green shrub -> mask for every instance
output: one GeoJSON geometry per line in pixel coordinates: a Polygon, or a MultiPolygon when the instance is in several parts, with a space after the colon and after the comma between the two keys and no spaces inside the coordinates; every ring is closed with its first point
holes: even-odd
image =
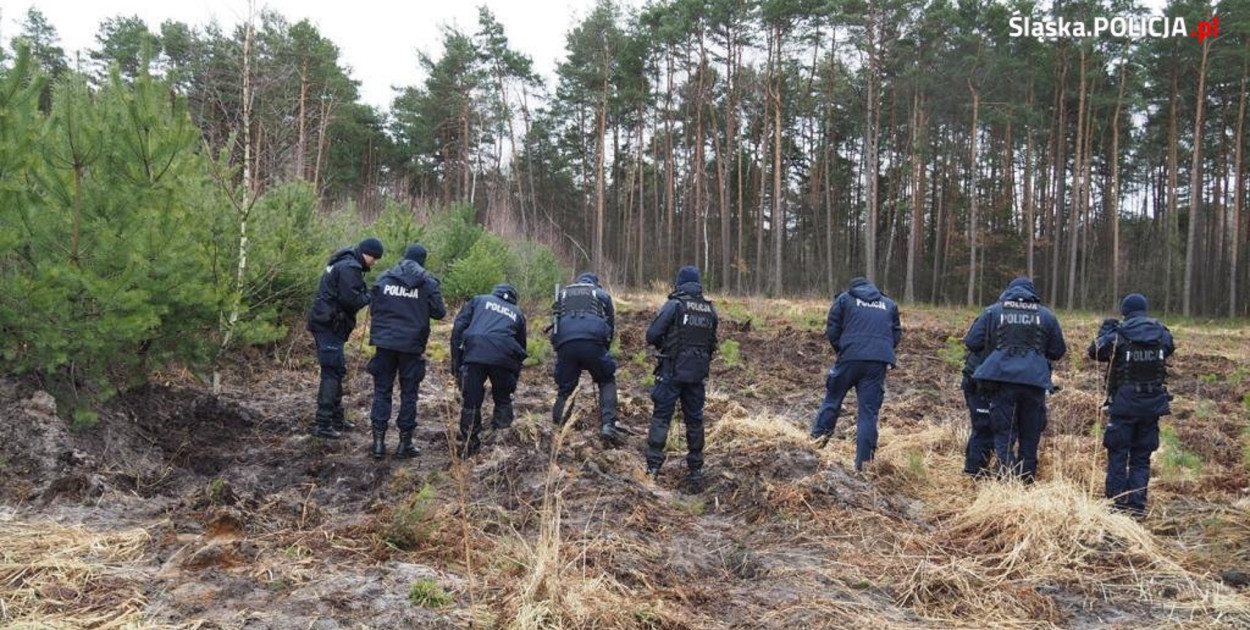
{"type": "Polygon", "coordinates": [[[374,222],[374,223],[364,230],[384,243],[385,251],[383,265],[388,268],[399,261],[408,245],[417,242],[430,246],[426,242],[426,229],[417,223],[416,214],[410,206],[393,200],[387,200],[383,211],[374,222]]]}
{"type": "Polygon", "coordinates": [[[948,336],[945,346],[938,351],[939,356],[946,364],[959,369],[963,368],[966,349],[961,338],[954,336],[948,336]]]}
{"type": "Polygon", "coordinates": [[[550,341],[546,335],[538,334],[530,334],[527,338],[527,358],[523,361],[524,366],[529,367],[539,365],[545,362],[552,349],[550,341]]]}
{"type": "Polygon", "coordinates": [[[503,281],[508,254],[507,245],[500,239],[490,235],[485,235],[472,245],[467,255],[452,264],[443,281],[443,294],[445,299],[458,301],[468,299],[476,295],[489,293],[493,287],[503,281]]]}
{"type": "Polygon", "coordinates": [[[418,492],[410,494],[406,499],[394,507],[383,533],[384,542],[389,546],[402,550],[411,551],[419,548],[428,541],[439,525],[435,515],[434,504],[435,495],[433,487],[427,483],[418,492]]]}
{"type": "Polygon", "coordinates": [[[474,208],[466,204],[457,204],[446,210],[432,212],[427,233],[429,255],[426,266],[441,278],[449,274],[456,263],[469,255],[471,250],[484,233],[484,229],[476,223],[474,208]]]}
{"type": "Polygon", "coordinates": [[[727,339],[720,342],[718,348],[718,353],[727,366],[732,367],[737,367],[740,363],[740,346],[737,340],[727,339]]]}
{"type": "Polygon", "coordinates": [[[1201,475],[1203,464],[1200,457],[1196,454],[1184,449],[1174,426],[1167,424],[1160,424],[1161,450],[1161,469],[1165,478],[1174,479],[1185,477],[1191,474],[1196,477],[1201,475]]]}
{"type": "Polygon", "coordinates": [[[540,304],[545,308],[551,303],[555,286],[564,282],[572,273],[559,262],[554,252],[548,247],[539,243],[513,241],[509,245],[509,255],[505,264],[505,274],[508,281],[516,287],[524,302],[528,304],[540,304]]]}
{"type": "Polygon", "coordinates": [[[412,604],[419,607],[430,609],[439,609],[447,607],[453,603],[453,599],[435,580],[428,578],[423,578],[415,581],[410,588],[409,598],[412,604]]]}

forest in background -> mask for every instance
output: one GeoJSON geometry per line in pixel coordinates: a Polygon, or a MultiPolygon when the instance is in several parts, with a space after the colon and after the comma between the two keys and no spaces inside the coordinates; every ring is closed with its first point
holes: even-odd
{"type": "MultiPolygon", "coordinates": [[[[59,46],[55,28],[32,8],[11,43],[29,45],[47,77],[81,73],[99,84],[113,66],[129,81],[143,70],[164,79],[186,106],[210,151],[225,151],[254,195],[294,178],[310,181],[326,206],[352,205],[369,218],[392,199],[416,208],[468,201],[487,225],[508,234],[542,234],[574,259],[633,286],[668,277],[676,264],[697,262],[717,290],[760,293],[829,293],[863,273],[906,301],[979,304],[994,297],[1007,278],[1032,274],[1047,301],[1064,308],[1103,308],[1128,289],[1145,289],[1163,311],[1211,316],[1246,314],[1246,85],[1250,56],[1250,2],[1172,0],[1163,12],[1188,26],[1220,16],[1220,38],[1011,38],[1009,18],[1082,20],[1147,14],[1135,2],[989,2],[973,0],[663,0],[636,9],[600,0],[573,26],[553,86],[536,73],[530,58],[510,45],[503,26],[484,7],[474,28],[444,27],[442,42],[420,42],[424,83],[399,89],[387,112],[363,104],[337,47],[311,24],[264,11],[229,32],[218,25],[147,24],[138,17],[113,17],[100,25],[96,47],[71,60],[59,46]]],[[[395,63],[408,63],[405,46],[397,46],[395,63]]]]}
{"type": "Polygon", "coordinates": [[[273,342],[302,315],[327,252],[371,232],[395,249],[418,237],[431,241],[433,269],[447,280],[453,301],[509,277],[536,303],[572,267],[591,267],[624,286],[667,283],[678,264],[699,263],[713,292],[831,295],[861,273],[904,302],[982,305],[1016,274],[1032,275],[1044,299],[1059,308],[1108,310],[1129,290],[1144,291],[1158,313],[1213,317],[1247,314],[1246,114],[1250,60],[1250,0],[1169,3],[1164,13],[1189,25],[1220,16],[1220,37],[1037,39],[1010,37],[1012,15],[1076,19],[1143,14],[1129,2],[1074,2],[1051,5],[962,1],[665,0],[635,9],[600,0],[567,33],[566,55],[550,85],[485,7],[471,30],[447,26],[419,59],[425,81],[398,89],[388,111],[365,105],[337,47],[310,22],[261,11],[233,28],[115,17],[100,24],[95,47],[69,57],[52,25],[33,7],[0,52],[0,351],[16,370],[121,386],[163,359],[215,361],[233,345],[273,342]]]}

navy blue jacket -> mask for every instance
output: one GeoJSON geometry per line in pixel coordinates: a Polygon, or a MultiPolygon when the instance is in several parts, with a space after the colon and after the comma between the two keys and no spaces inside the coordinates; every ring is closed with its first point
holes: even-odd
{"type": "Polygon", "coordinates": [[[356,324],[355,317],[359,310],[370,304],[371,297],[363,277],[365,268],[363,259],[355,249],[345,248],[334,253],[330,258],[324,271],[307,320],[307,330],[316,333],[333,333],[344,339],[349,337],[356,324]]]}
{"type": "Polygon", "coordinates": [[[896,361],[895,349],[902,339],[902,330],[898,308],[895,302],[881,293],[877,287],[870,282],[861,280],[852,284],[848,290],[838,295],[833,302],[827,316],[826,325],[826,337],[837,355],[837,361],[876,361],[894,365],[896,361]]]}
{"type": "MultiPolygon", "coordinates": [[[[698,348],[686,347],[675,349],[676,356],[665,356],[661,358],[660,371],[672,377],[678,383],[695,383],[703,381],[709,373],[711,359],[717,348],[717,338],[718,318],[713,307],[710,314],[712,321],[711,335],[707,347],[698,348]]],[[[677,324],[677,316],[682,308],[681,297],[703,298],[701,283],[688,282],[677,286],[648,328],[645,338],[648,344],[663,351],[669,334],[677,324]]]]}
{"type": "MultiPolygon", "coordinates": [[[[1166,360],[1174,351],[1174,342],[1171,333],[1165,325],[1139,311],[1132,313],[1116,326],[1113,321],[1104,324],[1095,340],[1088,349],[1088,356],[1101,362],[1113,361],[1112,370],[1116,369],[1122,359],[1118,351],[1127,348],[1130,342],[1157,344],[1162,348],[1166,360]]],[[[1140,392],[1132,383],[1120,383],[1113,392],[1108,393],[1108,412],[1114,416],[1157,416],[1170,414],[1170,397],[1165,387],[1140,392]]]]}
{"type": "Polygon", "coordinates": [[[1000,295],[999,301],[983,310],[971,326],[964,340],[965,347],[972,352],[989,352],[972,377],[979,380],[1018,384],[1053,390],[1050,362],[1061,359],[1066,352],[1066,345],[1060,326],[1053,312],[1045,306],[1038,306],[1042,339],[1041,352],[1014,353],[997,348],[996,329],[1006,301],[1041,303],[1031,282],[1017,281],[1000,295]]]}
{"type": "Polygon", "coordinates": [[[413,260],[404,259],[378,277],[373,290],[371,312],[370,343],[380,348],[419,355],[424,354],[430,333],[430,319],[441,320],[446,316],[446,309],[437,278],[413,260]]]}
{"type": "Polygon", "coordinates": [[[471,363],[500,367],[516,372],[520,371],[527,354],[527,326],[525,316],[515,302],[504,298],[516,294],[496,288],[492,295],[477,295],[462,307],[454,322],[451,341],[453,368],[458,369],[462,364],[471,363]]]}
{"type": "Polygon", "coordinates": [[[604,317],[599,317],[592,314],[572,315],[561,317],[554,328],[552,343],[557,349],[568,342],[578,340],[589,340],[601,342],[606,346],[610,346],[614,335],[615,317],[613,300],[607,292],[600,287],[598,279],[594,274],[586,273],[578,277],[577,282],[581,284],[590,284],[595,286],[595,296],[603,307],[604,317]]]}

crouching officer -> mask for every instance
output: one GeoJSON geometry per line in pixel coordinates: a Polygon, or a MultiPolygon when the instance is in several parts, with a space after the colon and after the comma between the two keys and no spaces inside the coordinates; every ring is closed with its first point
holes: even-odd
{"type": "Polygon", "coordinates": [[[343,248],[331,256],[324,271],[307,320],[307,328],[314,336],[320,368],[320,383],[318,391],[315,436],[327,438],[340,438],[340,432],[351,428],[345,421],[342,405],[342,380],[346,374],[344,346],[356,324],[355,318],[358,311],[370,304],[371,296],[362,276],[383,256],[383,244],[373,237],[362,240],[355,248],[343,248]]]}
{"type": "Polygon", "coordinates": [[[523,363],[527,355],[527,328],[525,316],[517,305],[518,293],[510,284],[500,284],[494,288],[492,294],[476,296],[462,307],[455,320],[452,333],[452,369],[459,375],[462,401],[458,440],[461,457],[468,457],[480,451],[481,409],[485,396],[485,381],[490,379],[494,404],[492,427],[498,429],[510,427],[513,421],[512,395],[515,391],[523,363]]]}
{"type": "Polygon", "coordinates": [[[709,373],[711,359],[717,348],[717,334],[718,318],[712,303],[704,298],[697,266],[681,267],[677,275],[675,289],[647,330],[646,342],[661,351],[651,395],[654,406],[648,437],[646,456],[648,476],[656,478],[664,461],[668,433],[677,402],[681,402],[687,440],[688,482],[693,490],[701,489],[703,474],[705,380],[709,373]]]}
{"type": "Polygon", "coordinates": [[[965,462],[963,472],[975,478],[981,478],[987,475],[991,458],[994,452],[994,436],[990,421],[990,399],[972,376],[984,359],[984,352],[975,352],[967,351],[962,372],[961,387],[970,416],[970,433],[965,452],[965,462]]]}
{"type": "Polygon", "coordinates": [[[447,314],[438,279],[424,268],[428,250],[420,244],[408,245],[403,259],[380,276],[373,289],[371,312],[370,341],[377,349],[368,367],[374,378],[374,395],[371,413],[373,437],[372,455],[374,459],[384,459],[386,450],[385,439],[392,408],[392,395],[395,377],[399,377],[401,400],[397,421],[399,440],[395,455],[397,459],[413,458],[418,454],[412,440],[416,422],[419,387],[426,374],[425,350],[430,332],[430,319],[441,320],[447,314]]]}
{"type": "Polygon", "coordinates": [[[612,297],[600,286],[598,275],[591,273],[580,274],[576,282],[559,290],[552,314],[553,327],[551,340],[557,354],[554,372],[557,394],[552,411],[552,421],[558,425],[563,424],[565,408],[568,398],[576,387],[582,371],[588,371],[598,388],[600,411],[600,435],[608,444],[619,444],[623,436],[616,426],[617,416],[617,388],[615,377],[617,366],[610,354],[610,348],[614,333],[615,318],[612,297]]]}
{"type": "Polygon", "coordinates": [[[1088,356],[1101,362],[1110,362],[1106,409],[1111,416],[1103,436],[1108,455],[1105,492],[1117,508],[1138,518],[1145,517],[1151,453],[1159,447],[1159,416],[1170,414],[1170,396],[1166,388],[1166,361],[1175,350],[1172,335],[1165,325],[1147,316],[1147,300],[1142,294],[1134,293],[1123,298],[1120,308],[1124,320],[1107,319],[1103,323],[1096,338],[1089,347],[1088,356]]]}
{"type": "Polygon", "coordinates": [[[811,435],[818,447],[823,447],[834,431],[844,397],[851,387],[856,388],[858,403],[855,469],[862,472],[864,463],[874,458],[878,437],[878,415],[884,396],[884,387],[887,369],[896,363],[895,349],[903,336],[898,306],[866,278],[857,277],[851,280],[847,290],[835,298],[827,315],[826,336],[837,356],[837,360],[826,376],[826,394],[814,422],[811,435]]]}
{"type": "Polygon", "coordinates": [[[986,308],[972,324],[964,340],[966,349],[975,353],[984,353],[985,359],[973,374],[981,393],[990,398],[990,421],[1000,475],[1020,475],[1027,484],[1034,481],[1037,471],[1040,440],[1046,425],[1046,393],[1052,389],[1050,362],[1060,360],[1066,352],[1066,345],[1059,323],[1051,310],[1042,305],[1030,279],[1022,277],[1011,281],[996,303],[986,308]],[[1014,443],[1018,438],[1018,454],[1014,443]]]}

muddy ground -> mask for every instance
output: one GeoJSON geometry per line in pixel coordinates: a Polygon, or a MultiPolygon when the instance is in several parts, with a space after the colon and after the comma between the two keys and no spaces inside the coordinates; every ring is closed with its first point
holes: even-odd
{"type": "MultiPolygon", "coordinates": [[[[1175,439],[1156,455],[1150,515],[1141,525],[1106,513],[1101,502],[1099,368],[1080,357],[1100,318],[1061,315],[1073,354],[1058,364],[1039,485],[1034,488],[974,482],[959,475],[967,431],[952,335],[961,336],[974,312],[935,309],[906,309],[899,368],[889,374],[878,463],[866,476],[852,473],[854,396],[846,402],[837,440],[819,452],[803,440],[833,357],[822,334],[825,303],[732,301],[721,304],[721,338],[738,342],[737,362],[723,351],[709,380],[707,487],[697,495],[685,487],[682,426],[674,422],[670,456],[658,484],[645,478],[642,454],[650,408],[642,333],[661,297],[637,294],[619,300],[621,421],[635,433],[624,448],[605,448],[595,436],[593,385],[584,376],[572,427],[562,434],[549,423],[551,356],[525,371],[517,395],[518,422],[509,430],[487,433],[483,453],[463,464],[451,456],[448,439],[459,408],[437,340],[422,392],[417,460],[376,462],[367,456],[371,379],[363,370],[365,348],[353,341],[345,407],[359,428],[338,442],[310,437],[317,373],[305,339],[236,357],[219,398],[185,372],[173,368],[110,402],[93,428],[71,431],[56,414],[56,403],[29,380],[0,382],[0,541],[1,627],[388,628],[833,628],[872,623],[872,627],[1250,627],[1250,441],[1247,437],[1249,336],[1244,328],[1176,327],[1179,350],[1172,366],[1175,439]],[[1050,512],[1053,493],[1067,502],[1044,527],[1057,553],[1040,554],[1021,518],[1050,512]],[[1019,497],[1025,517],[1013,516],[1006,505],[1019,497]]],[[[433,337],[446,344],[446,324],[433,337]]]]}

